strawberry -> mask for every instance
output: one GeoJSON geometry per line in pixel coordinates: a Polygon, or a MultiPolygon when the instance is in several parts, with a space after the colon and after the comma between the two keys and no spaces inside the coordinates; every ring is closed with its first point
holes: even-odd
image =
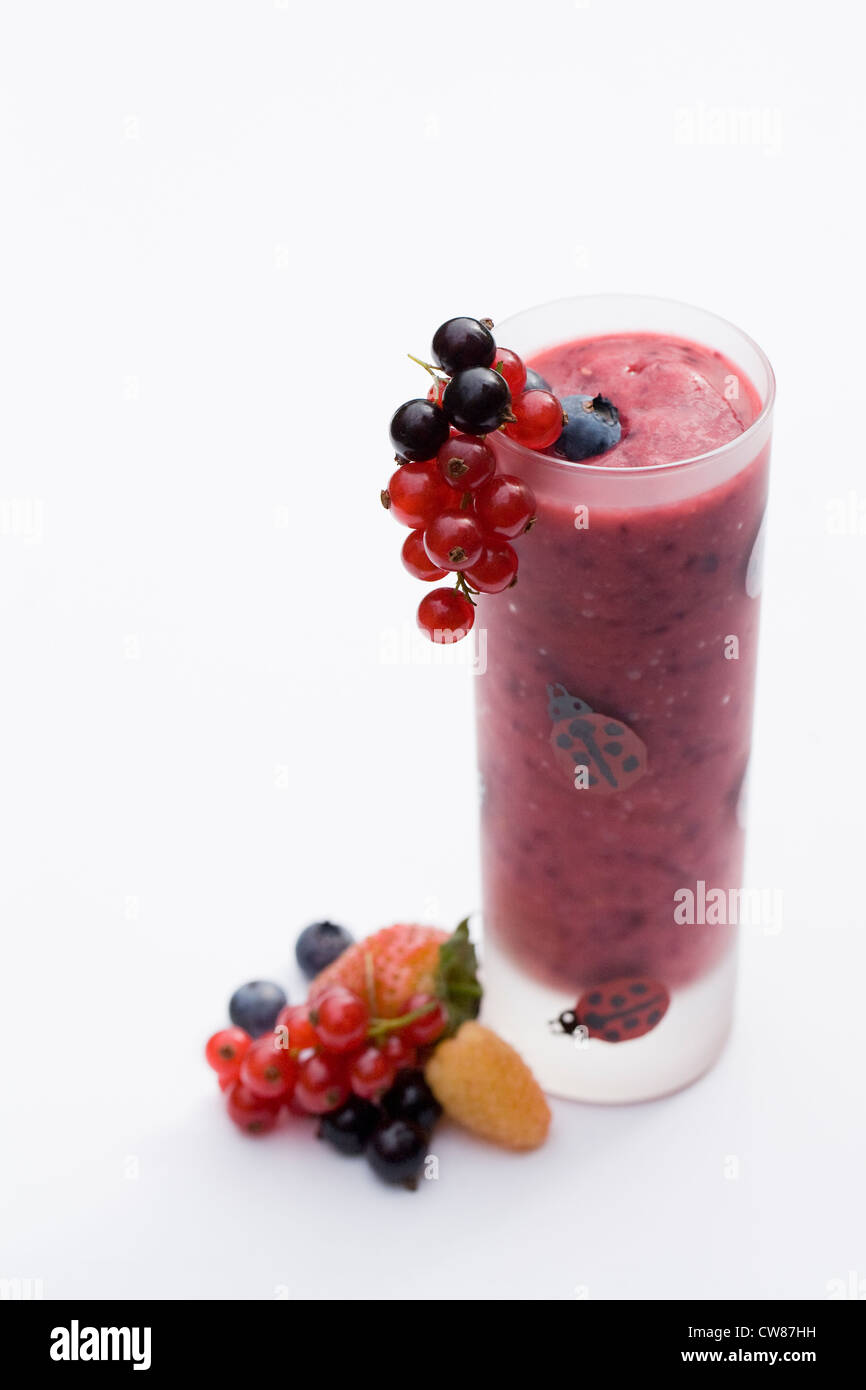
{"type": "Polygon", "coordinates": [[[310,1001],[314,1000],[324,988],[336,984],[343,985],[368,1001],[372,1016],[394,1019],[402,1014],[408,1001],[415,993],[431,994],[444,1001],[449,1017],[449,1030],[453,1031],[466,1019],[475,1017],[480,1006],[481,988],[477,981],[475,952],[468,935],[468,924],[464,920],[451,936],[439,928],[409,924],[398,924],[386,927],[350,947],[314,979],[310,988],[310,1001]]]}

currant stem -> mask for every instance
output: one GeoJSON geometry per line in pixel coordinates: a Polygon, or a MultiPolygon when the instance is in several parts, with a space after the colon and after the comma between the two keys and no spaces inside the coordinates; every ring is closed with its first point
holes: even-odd
{"type": "Polygon", "coordinates": [[[375,1018],[371,1019],[368,1036],[374,1039],[381,1037],[394,1030],[403,1028],[423,1017],[439,1006],[439,1000],[433,999],[430,1002],[413,1011],[395,1018],[375,1018]]]}
{"type": "Polygon", "coordinates": [[[458,572],[456,580],[456,589],[465,595],[472,606],[476,606],[473,595],[477,598],[479,591],[471,588],[462,572],[458,572]]]}
{"type": "Polygon", "coordinates": [[[430,364],[429,364],[409,353],[408,356],[412,361],[421,366],[432,376],[435,381],[440,385],[443,380],[447,381],[450,380],[447,374],[430,364]]]}

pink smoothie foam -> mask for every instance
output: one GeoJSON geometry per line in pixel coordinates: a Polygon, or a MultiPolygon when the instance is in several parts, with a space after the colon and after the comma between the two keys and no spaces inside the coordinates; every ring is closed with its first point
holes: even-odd
{"type": "MultiPolygon", "coordinates": [[[[482,815],[485,927],[498,946],[538,978],[570,988],[625,975],[650,975],[673,987],[687,984],[711,968],[731,944],[731,928],[719,925],[676,925],[674,892],[702,880],[712,887],[739,887],[744,837],[737,813],[749,754],[759,604],[745,587],[767,496],[767,451],[727,481],[696,496],[659,505],[592,506],[587,529],[576,530],[573,505],[537,486],[538,527],[520,543],[519,585],[504,595],[480,598],[477,625],[487,630],[487,674],[477,680],[479,758],[485,795],[482,815]],[[597,738],[591,759],[596,793],[611,793],[595,759],[597,754],[616,788],[613,794],[594,794],[593,788],[576,790],[568,759],[580,766],[587,738],[597,738]],[[570,740],[568,695],[579,720],[570,740]],[[725,659],[736,636],[739,659],[725,659]],[[633,754],[645,745],[645,766],[633,754]]],[[[602,393],[618,407],[623,427],[621,443],[587,463],[616,470],[675,463],[732,442],[760,413],[761,401],[745,375],[720,354],[693,342],[644,333],[574,341],[540,353],[531,363],[559,395],[602,393]]]]}

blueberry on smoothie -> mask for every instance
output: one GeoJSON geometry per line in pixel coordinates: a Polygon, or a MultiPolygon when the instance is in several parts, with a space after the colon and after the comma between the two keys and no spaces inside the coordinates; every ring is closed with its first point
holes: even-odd
{"type": "Polygon", "coordinates": [[[552,388],[549,382],[539,373],[528,367],[526,369],[526,379],[525,390],[543,390],[548,392],[552,392],[552,388]]]}
{"type": "Polygon", "coordinates": [[[604,453],[620,442],[621,428],[618,410],[609,399],[599,394],[595,396],[575,395],[562,397],[562,406],[569,419],[553,448],[555,453],[571,461],[579,461],[604,453]]]}

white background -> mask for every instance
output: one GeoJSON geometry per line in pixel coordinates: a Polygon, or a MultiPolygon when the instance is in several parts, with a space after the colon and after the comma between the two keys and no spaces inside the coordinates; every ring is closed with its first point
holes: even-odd
{"type": "Polygon", "coordinates": [[[866,1279],[863,1207],[863,616],[866,534],[832,534],[834,498],[866,508],[863,441],[862,45],[849,4],[594,0],[285,3],[262,0],[63,4],[5,5],[0,38],[2,142],[0,489],[2,1059],[2,1278],[42,1279],[45,1297],[523,1299],[826,1296],[833,1280],[866,1279]],[[714,1073],[675,1099],[621,1110],[556,1104],[553,1137],[541,1153],[518,1159],[440,1129],[441,1179],[410,1197],[321,1149],[301,1123],[255,1144],[231,1128],[200,1052],[237,983],[264,973],[301,989],[290,964],[297,929],[327,915],[362,932],[396,919],[453,923],[479,903],[471,676],[459,657],[433,670],[412,658],[416,587],[398,565],[401,536],[376,499],[390,472],[386,425],[394,406],[424,385],[404,353],[426,351],[433,328],[452,313],[506,315],[552,297],[606,289],[657,293],[698,303],[739,323],[767,349],[780,380],[751,820],[749,883],[785,892],[781,934],[746,933],[736,1034],[714,1073]],[[399,664],[384,662],[388,635],[409,644],[399,664]]]}

